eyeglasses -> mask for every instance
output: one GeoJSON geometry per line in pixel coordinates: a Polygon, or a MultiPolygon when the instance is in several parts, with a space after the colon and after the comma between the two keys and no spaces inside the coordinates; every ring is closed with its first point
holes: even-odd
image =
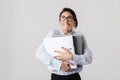
{"type": "Polygon", "coordinates": [[[73,19],[73,17],[72,16],[64,17],[66,16],[62,16],[60,17],[62,21],[69,20],[67,21],[72,21],[73,19]]]}

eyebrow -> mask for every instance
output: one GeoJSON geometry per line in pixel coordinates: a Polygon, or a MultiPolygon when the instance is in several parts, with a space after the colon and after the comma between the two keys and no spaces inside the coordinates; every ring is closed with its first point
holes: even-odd
{"type": "Polygon", "coordinates": [[[66,16],[62,15],[60,16],[69,17],[74,17],[72,15],[66,16]]]}

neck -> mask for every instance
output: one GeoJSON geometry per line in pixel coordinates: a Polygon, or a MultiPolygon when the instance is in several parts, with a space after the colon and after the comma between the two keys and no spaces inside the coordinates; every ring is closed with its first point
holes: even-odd
{"type": "Polygon", "coordinates": [[[63,30],[63,33],[66,35],[72,32],[72,30],[66,31],[67,30],[63,30]]]}

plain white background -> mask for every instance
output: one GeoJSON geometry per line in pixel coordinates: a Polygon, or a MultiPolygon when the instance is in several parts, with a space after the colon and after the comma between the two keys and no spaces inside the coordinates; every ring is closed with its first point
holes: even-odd
{"type": "Polygon", "coordinates": [[[59,12],[65,7],[69,7],[73,9],[76,13],[78,18],[79,25],[77,29],[77,30],[81,31],[85,36],[88,44],[93,53],[93,60],[92,64],[84,66],[83,70],[80,74],[82,78],[82,80],[120,80],[120,57],[119,59],[120,53],[120,30],[119,32],[120,26],[120,0],[0,0],[0,80],[50,80],[50,74],[46,66],[40,61],[35,58],[35,52],[42,40],[50,29],[57,28],[59,27],[58,18],[59,12]]]}

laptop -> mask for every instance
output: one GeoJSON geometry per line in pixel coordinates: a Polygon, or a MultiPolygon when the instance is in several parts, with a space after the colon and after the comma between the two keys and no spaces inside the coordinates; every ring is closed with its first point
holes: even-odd
{"type": "MultiPolygon", "coordinates": [[[[59,37],[61,36],[46,38],[45,37],[43,41],[45,49],[47,52],[49,54],[54,57],[55,56],[60,55],[60,54],[55,52],[55,50],[58,50],[63,51],[62,47],[66,48],[67,49],[73,54],[81,55],[82,53],[82,37],[80,36],[75,36],[70,35],[66,36],[63,36],[59,37]]],[[[77,67],[77,65],[71,65],[72,70],[73,69],[77,67]]]]}
{"type": "Polygon", "coordinates": [[[73,40],[73,36],[72,35],[68,36],[56,37],[44,38],[44,42],[43,40],[45,49],[47,52],[48,53],[52,56],[54,57],[55,56],[60,55],[60,54],[53,51],[58,50],[63,51],[62,47],[66,48],[67,49],[72,53],[75,54],[74,45],[73,40]]]}

